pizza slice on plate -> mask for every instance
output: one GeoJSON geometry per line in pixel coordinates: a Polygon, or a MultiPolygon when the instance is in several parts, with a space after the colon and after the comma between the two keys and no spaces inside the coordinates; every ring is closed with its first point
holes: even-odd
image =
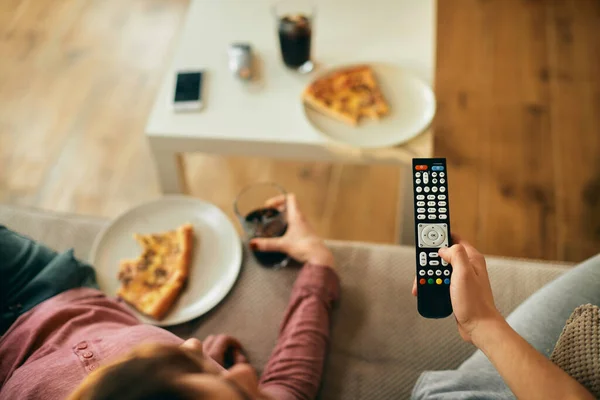
{"type": "Polygon", "coordinates": [[[312,82],[304,91],[302,97],[305,102],[319,111],[325,114],[351,125],[356,126],[362,117],[378,119],[389,112],[389,107],[377,83],[371,67],[365,65],[346,68],[337,70],[312,82]]]}
{"type": "Polygon", "coordinates": [[[173,231],[154,234],[134,234],[135,238],[142,247],[142,253],[137,259],[127,260],[121,260],[118,277],[121,282],[117,295],[141,312],[158,320],[162,319],[168,312],[183,289],[188,278],[193,244],[193,227],[189,224],[185,224],[173,231]]]}

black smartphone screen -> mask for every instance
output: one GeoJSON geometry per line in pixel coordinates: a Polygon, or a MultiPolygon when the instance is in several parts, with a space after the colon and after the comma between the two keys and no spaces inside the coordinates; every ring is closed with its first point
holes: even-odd
{"type": "Polygon", "coordinates": [[[176,88],[175,93],[175,102],[182,102],[199,101],[200,97],[202,81],[202,72],[187,72],[185,73],[179,73],[177,76],[176,88]]]}

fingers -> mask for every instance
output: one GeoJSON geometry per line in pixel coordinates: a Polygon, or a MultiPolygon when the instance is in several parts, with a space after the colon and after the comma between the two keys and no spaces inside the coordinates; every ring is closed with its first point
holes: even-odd
{"type": "Polygon", "coordinates": [[[224,353],[227,348],[232,347],[239,349],[242,347],[240,342],[236,339],[230,336],[226,335],[218,335],[215,341],[215,348],[216,348],[223,351],[224,353]]]}
{"type": "Polygon", "coordinates": [[[249,244],[251,249],[255,251],[272,252],[286,252],[287,247],[287,243],[283,237],[277,237],[275,238],[255,238],[251,240],[249,244]]]}
{"type": "Polygon", "coordinates": [[[206,353],[213,345],[214,343],[215,337],[214,335],[210,335],[206,337],[202,342],[203,351],[206,353]]]}
{"type": "Polygon", "coordinates": [[[417,279],[416,276],[413,282],[412,291],[411,291],[413,296],[417,296],[417,279]]]}
{"type": "Polygon", "coordinates": [[[233,363],[242,362],[247,362],[246,358],[243,353],[241,343],[236,339],[230,336],[220,334],[222,335],[211,335],[206,338],[203,343],[203,352],[221,365],[224,365],[226,356],[233,359],[227,362],[233,363]],[[229,351],[230,356],[227,355],[229,351]]]}
{"type": "Polygon", "coordinates": [[[474,269],[472,266],[466,251],[462,244],[456,244],[448,248],[441,248],[438,253],[444,260],[451,264],[453,268],[453,272],[460,273],[464,273],[474,269]]]}
{"type": "Polygon", "coordinates": [[[276,208],[278,209],[285,205],[287,199],[285,198],[288,197],[284,194],[270,198],[265,202],[265,206],[271,208],[276,208]]]}
{"type": "Polygon", "coordinates": [[[234,362],[235,364],[244,363],[248,363],[248,359],[247,358],[240,349],[236,349],[234,353],[234,362]]]}
{"type": "Polygon", "coordinates": [[[459,239],[456,243],[462,245],[466,251],[467,255],[476,271],[480,272],[482,271],[487,272],[486,270],[485,259],[483,255],[473,246],[465,240],[459,239]]]}

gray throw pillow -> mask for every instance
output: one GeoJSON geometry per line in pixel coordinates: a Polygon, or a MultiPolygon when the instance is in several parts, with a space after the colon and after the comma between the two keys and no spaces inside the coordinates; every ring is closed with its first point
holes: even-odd
{"type": "Polygon", "coordinates": [[[576,308],[567,321],[551,355],[550,360],[557,365],[589,390],[595,397],[600,398],[600,308],[594,305],[586,304],[576,308]]]}

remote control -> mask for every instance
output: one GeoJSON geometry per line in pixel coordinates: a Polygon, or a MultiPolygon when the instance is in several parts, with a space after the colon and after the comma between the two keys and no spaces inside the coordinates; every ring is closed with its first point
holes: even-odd
{"type": "Polygon", "coordinates": [[[438,254],[439,248],[451,246],[451,238],[449,204],[448,187],[448,175],[445,158],[419,158],[413,160],[412,174],[413,178],[416,250],[417,292],[418,312],[425,318],[443,318],[452,314],[452,308],[450,296],[451,265],[444,261],[438,254]]]}

